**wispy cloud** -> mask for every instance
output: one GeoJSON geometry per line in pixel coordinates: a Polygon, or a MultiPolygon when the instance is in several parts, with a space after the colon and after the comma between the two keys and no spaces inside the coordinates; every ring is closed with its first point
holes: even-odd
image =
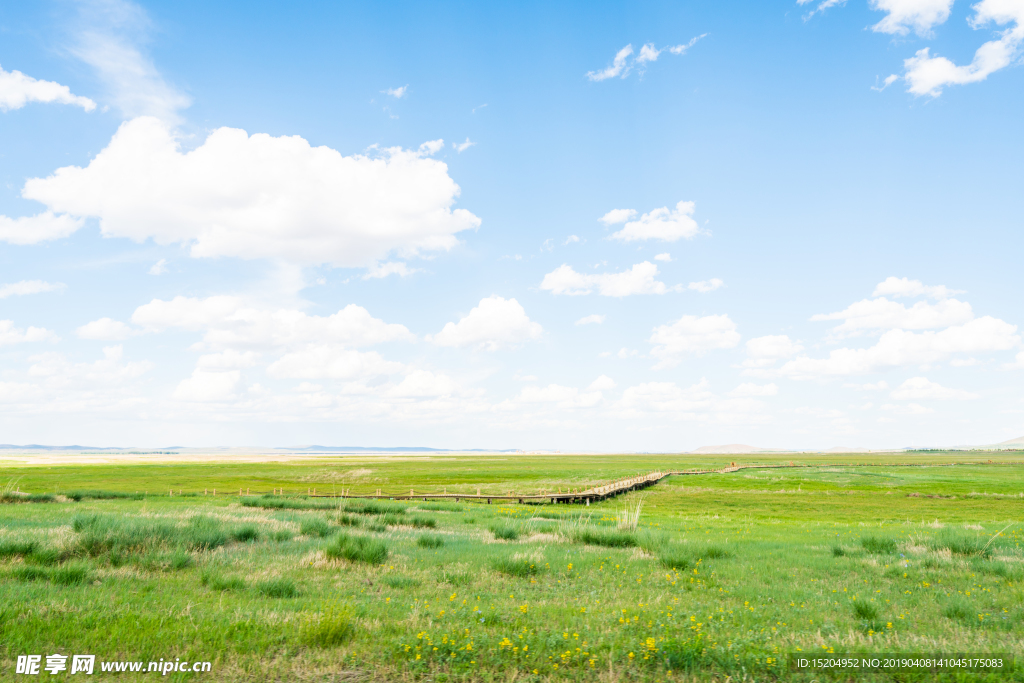
{"type": "Polygon", "coordinates": [[[458,153],[461,153],[467,149],[471,147],[476,145],[477,143],[472,141],[467,137],[465,141],[461,143],[457,143],[453,142],[452,145],[458,153]]]}
{"type": "Polygon", "coordinates": [[[17,296],[63,290],[66,286],[62,283],[51,283],[39,280],[24,280],[14,283],[0,285],[0,299],[4,299],[12,296],[17,296]]]}
{"type": "Polygon", "coordinates": [[[381,92],[397,99],[404,97],[408,90],[408,84],[400,87],[387,89],[381,92]]]}
{"type": "Polygon", "coordinates": [[[667,51],[675,55],[681,55],[708,34],[704,33],[693,38],[687,43],[659,49],[652,43],[644,44],[635,58],[630,59],[634,53],[633,44],[628,44],[616,53],[611,65],[602,70],[588,72],[585,76],[592,81],[601,81],[616,77],[625,78],[631,73],[634,67],[642,74],[647,65],[656,61],[661,54],[667,51]]]}
{"type": "Polygon", "coordinates": [[[166,82],[141,47],[147,42],[151,23],[145,11],[136,4],[122,0],[82,0],[78,3],[79,17],[69,52],[93,68],[106,89],[109,101],[127,117],[149,115],[171,122],[179,122],[178,112],[191,105],[191,99],[166,82]]]}

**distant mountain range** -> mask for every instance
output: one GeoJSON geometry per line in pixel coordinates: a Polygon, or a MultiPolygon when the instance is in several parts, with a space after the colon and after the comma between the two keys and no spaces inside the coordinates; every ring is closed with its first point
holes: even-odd
{"type": "MultiPolygon", "coordinates": [[[[370,447],[310,445],[287,448],[216,447],[212,448],[179,447],[141,448],[137,447],[121,448],[82,446],[78,445],[54,446],[35,444],[22,445],[0,444],[0,451],[36,452],[75,452],[141,454],[209,453],[238,454],[254,453],[269,454],[279,453],[370,454],[407,453],[413,454],[476,453],[521,453],[525,451],[515,449],[442,449],[426,447],[370,447]]],[[[729,444],[704,446],[688,452],[694,454],[734,454],[804,452],[840,453],[921,450],[930,448],[936,450],[992,450],[1024,448],[1024,436],[994,444],[975,446],[962,445],[951,447],[909,447],[886,449],[873,449],[842,447],[834,447],[827,450],[762,448],[745,444],[729,444]]],[[[530,450],[530,453],[560,452],[556,451],[530,450]]]]}

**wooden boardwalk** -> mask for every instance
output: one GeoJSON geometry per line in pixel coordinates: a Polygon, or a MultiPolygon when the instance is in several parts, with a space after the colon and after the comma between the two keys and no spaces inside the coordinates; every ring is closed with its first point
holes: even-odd
{"type": "MultiPolygon", "coordinates": [[[[838,462],[821,464],[763,464],[733,465],[717,469],[698,469],[671,471],[657,471],[620,479],[594,487],[530,493],[517,493],[511,490],[506,494],[482,493],[479,487],[476,494],[468,493],[428,492],[417,492],[411,488],[408,494],[385,493],[379,488],[375,494],[354,494],[347,492],[327,494],[318,494],[312,489],[311,497],[324,498],[342,498],[388,500],[421,500],[485,501],[488,505],[493,501],[542,504],[579,504],[588,505],[593,501],[599,501],[652,486],[670,476],[725,474],[747,469],[768,469],[850,467],[931,467],[987,464],[982,462],[920,463],[910,462],[888,463],[848,463],[838,462]]],[[[1002,462],[998,464],[1022,464],[1002,462]]]]}

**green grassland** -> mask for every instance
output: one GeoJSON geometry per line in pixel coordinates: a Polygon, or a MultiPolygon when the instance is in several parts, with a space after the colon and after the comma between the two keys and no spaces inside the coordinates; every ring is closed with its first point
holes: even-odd
{"type": "MultiPolygon", "coordinates": [[[[168,680],[268,681],[510,681],[515,680],[690,681],[852,680],[849,675],[794,671],[787,664],[793,653],[996,653],[1024,656],[1024,524],[1024,467],[1019,454],[931,453],[923,454],[696,456],[358,456],[261,463],[2,466],[0,519],[0,679],[16,679],[13,662],[19,654],[92,653],[102,660],[212,660],[212,674],[171,673],[168,680]],[[410,490],[503,494],[586,486],[641,472],[719,467],[737,462],[815,466],[673,476],[654,487],[587,507],[309,498],[306,490],[406,493],[410,490]],[[638,527],[621,524],[624,511],[644,501],[638,527]]],[[[1011,667],[998,674],[948,673],[942,680],[1024,680],[1024,670],[1011,667]]],[[[855,680],[937,680],[932,674],[859,674],[855,680]]],[[[132,673],[106,677],[132,681],[132,673]]]]}

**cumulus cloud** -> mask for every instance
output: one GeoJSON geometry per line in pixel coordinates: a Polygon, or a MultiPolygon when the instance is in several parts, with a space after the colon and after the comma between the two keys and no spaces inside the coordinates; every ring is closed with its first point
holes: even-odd
{"type": "Polygon", "coordinates": [[[606,225],[613,225],[626,222],[637,214],[636,210],[630,209],[614,209],[597,219],[606,225]]]}
{"type": "Polygon", "coordinates": [[[804,348],[798,343],[793,341],[786,335],[768,335],[751,339],[745,344],[747,355],[754,359],[768,359],[773,360],[795,356],[804,348]]]}
{"type": "Polygon", "coordinates": [[[168,272],[166,259],[160,259],[149,268],[148,273],[151,275],[159,275],[164,274],[168,272]]]}
{"type": "Polygon", "coordinates": [[[952,290],[943,285],[928,286],[917,280],[911,280],[907,278],[898,278],[891,276],[877,285],[872,295],[876,297],[892,296],[896,298],[905,297],[913,298],[924,296],[938,300],[944,300],[959,294],[964,294],[964,290],[952,290]]]}
{"type": "Polygon", "coordinates": [[[393,148],[370,155],[344,156],[329,147],[313,147],[301,137],[275,137],[227,128],[215,129],[198,148],[183,154],[176,136],[164,121],[144,116],[122,124],[110,142],[86,167],[65,166],[46,178],[28,179],[21,195],[46,205],[49,211],[29,219],[0,218],[0,238],[17,243],[32,243],[71,234],[86,217],[97,217],[103,235],[164,244],[188,244],[192,257],[232,257],[275,260],[300,265],[330,264],[347,267],[367,267],[394,253],[404,256],[447,250],[457,243],[456,233],[479,226],[479,219],[466,210],[450,208],[460,192],[443,163],[428,157],[444,143],[435,140],[414,151],[393,148]]]}
{"type": "Polygon", "coordinates": [[[688,289],[704,293],[714,291],[725,285],[723,280],[716,278],[711,278],[713,279],[702,281],[689,283],[688,289]]]}
{"type": "Polygon", "coordinates": [[[267,373],[270,377],[297,379],[328,379],[349,380],[395,374],[404,370],[405,366],[400,363],[387,361],[376,352],[362,352],[333,345],[313,345],[298,351],[287,353],[267,367],[267,373]]]}
{"type": "Polygon", "coordinates": [[[989,75],[1014,63],[1021,54],[1024,43],[1024,4],[1018,0],[983,0],[973,6],[975,14],[968,20],[973,29],[980,29],[990,26],[1007,27],[1000,32],[998,39],[986,42],[978,48],[970,64],[958,66],[945,57],[933,56],[927,47],[917,51],[914,56],[904,61],[904,78],[908,86],[908,91],[916,95],[939,96],[945,87],[952,85],[960,85],[984,81],[989,75]]]}
{"type": "Polygon", "coordinates": [[[622,398],[613,405],[612,412],[618,417],[634,420],[649,418],[704,422],[749,424],[766,421],[761,414],[764,403],[752,397],[738,397],[723,398],[712,393],[708,380],[702,379],[699,383],[686,387],[680,387],[672,382],[649,382],[629,387],[623,391],[622,398]]]}
{"type": "Polygon", "coordinates": [[[876,344],[868,348],[856,349],[846,348],[833,350],[827,358],[815,359],[804,356],[788,362],[780,370],[781,374],[797,378],[807,378],[864,374],[890,368],[911,365],[924,365],[944,360],[955,354],[1003,351],[1017,347],[1021,343],[1016,327],[996,318],[984,316],[961,325],[955,325],[939,331],[914,332],[901,329],[890,330],[881,335],[876,344]]]}
{"type": "Polygon", "coordinates": [[[65,215],[58,215],[49,210],[35,215],[15,218],[0,215],[0,239],[12,244],[25,245],[67,237],[84,225],[84,219],[65,215]]]}
{"type": "Polygon", "coordinates": [[[232,400],[236,396],[236,391],[241,379],[241,374],[238,370],[224,371],[211,371],[197,368],[189,378],[181,381],[173,393],[173,398],[183,401],[196,402],[220,402],[232,400]]]}
{"type": "Polygon", "coordinates": [[[613,389],[617,386],[617,383],[609,377],[605,375],[601,375],[589,385],[588,389],[592,391],[605,391],[613,389]]]}
{"type": "Polygon", "coordinates": [[[80,339],[111,341],[121,341],[140,332],[121,322],[107,317],[90,322],[77,328],[76,334],[80,339]]]}
{"type": "Polygon", "coordinates": [[[610,212],[600,219],[607,224],[612,224],[611,216],[615,213],[616,223],[626,221],[623,228],[609,237],[627,242],[654,239],[671,242],[684,238],[689,240],[702,231],[692,217],[695,210],[695,203],[682,201],[673,209],[662,207],[644,214],[637,220],[628,220],[623,209],[610,212]]]}
{"type": "Polygon", "coordinates": [[[730,396],[739,397],[756,397],[775,396],[778,392],[778,387],[774,384],[759,385],[752,383],[742,383],[728,393],[730,396]]]}
{"type": "Polygon", "coordinates": [[[148,331],[155,332],[173,328],[205,332],[202,345],[209,349],[304,346],[311,343],[334,344],[356,347],[395,341],[415,341],[415,336],[403,325],[386,323],[371,316],[365,308],[352,304],[329,316],[309,315],[299,310],[255,308],[236,296],[217,296],[201,299],[178,296],[169,301],[157,299],[137,308],[132,317],[132,322],[148,331]]]}
{"type": "Polygon", "coordinates": [[[12,296],[18,296],[57,291],[62,291],[66,286],[62,283],[51,283],[39,280],[24,280],[19,282],[0,285],[0,299],[4,299],[12,296]]]}
{"type": "Polygon", "coordinates": [[[410,373],[397,385],[386,392],[391,396],[401,398],[426,398],[447,397],[464,393],[464,389],[454,380],[446,375],[425,370],[417,370],[410,373]]]}
{"type": "Polygon", "coordinates": [[[575,323],[575,325],[598,324],[603,323],[606,317],[605,315],[597,314],[592,314],[579,319],[575,323]]]}
{"type": "Polygon", "coordinates": [[[597,290],[600,295],[614,297],[623,297],[638,294],[664,294],[671,291],[678,291],[678,287],[669,287],[655,279],[659,272],[655,264],[646,261],[635,265],[631,269],[617,273],[585,274],[576,272],[571,266],[564,264],[545,276],[540,286],[541,290],[550,291],[556,295],[585,295],[597,290]]]}
{"type": "Polygon", "coordinates": [[[505,299],[496,295],[484,299],[457,323],[448,322],[439,333],[427,339],[440,346],[455,347],[474,347],[485,350],[494,351],[504,347],[514,347],[527,341],[539,339],[542,334],[542,326],[529,319],[524,309],[515,298],[505,299]]]}
{"type": "Polygon", "coordinates": [[[71,53],[93,68],[106,89],[108,98],[126,117],[153,116],[169,122],[179,121],[178,111],[191,105],[190,98],[168,84],[139,46],[146,42],[151,26],[150,18],[140,6],[123,0],[86,0],[78,3],[79,15],[75,25],[75,38],[69,49],[71,53]]]}
{"type": "Polygon", "coordinates": [[[52,81],[38,80],[15,70],[9,72],[0,67],[0,111],[8,111],[18,109],[31,102],[69,104],[81,107],[88,112],[94,110],[96,105],[90,98],[73,95],[68,87],[52,81]]]}
{"type": "Polygon", "coordinates": [[[702,317],[686,315],[673,323],[656,327],[648,341],[654,345],[650,354],[660,360],[655,368],[664,368],[676,366],[683,356],[689,354],[701,354],[709,350],[733,348],[739,343],[740,337],[735,324],[727,315],[713,315],[702,317]]]}
{"type": "Polygon", "coordinates": [[[880,405],[880,409],[899,415],[907,416],[928,414],[934,412],[933,408],[928,408],[915,403],[905,404],[907,405],[887,404],[880,405]]]}
{"type": "Polygon", "coordinates": [[[394,88],[390,88],[381,92],[397,99],[401,99],[407,92],[409,86],[407,85],[394,88]]]}
{"type": "Polygon", "coordinates": [[[1010,363],[1004,364],[1003,369],[1024,369],[1024,351],[1022,351],[1017,354],[1014,362],[1010,363]]]}
{"type": "Polygon", "coordinates": [[[255,366],[262,355],[253,351],[246,351],[242,352],[232,349],[227,349],[218,353],[204,354],[197,360],[197,367],[210,370],[220,370],[243,369],[255,366]]]}
{"type": "Polygon", "coordinates": [[[668,252],[658,254],[653,258],[657,261],[670,262],[673,260],[668,252]]]}
{"type": "Polygon", "coordinates": [[[832,329],[833,336],[840,337],[851,336],[867,331],[899,328],[908,330],[935,329],[965,323],[973,319],[974,315],[970,304],[953,299],[946,299],[933,304],[921,301],[908,308],[903,304],[883,298],[856,302],[843,311],[827,314],[817,314],[811,317],[811,321],[822,321],[843,320],[841,324],[832,329]]]}
{"type": "Polygon", "coordinates": [[[979,395],[968,391],[944,387],[923,377],[915,377],[907,380],[891,392],[890,396],[897,400],[970,400],[979,398],[979,395]]]}
{"type": "Polygon", "coordinates": [[[578,388],[550,384],[546,387],[524,387],[516,399],[520,403],[550,403],[562,408],[592,407],[601,401],[602,395],[600,391],[581,392],[578,388]]]}
{"type": "Polygon", "coordinates": [[[872,10],[883,11],[888,13],[883,19],[872,27],[873,31],[897,35],[906,35],[912,30],[920,37],[931,37],[931,28],[944,23],[948,18],[954,0],[869,0],[869,6],[872,10]]]}
{"type": "Polygon", "coordinates": [[[52,331],[42,328],[30,326],[24,329],[15,327],[13,321],[9,320],[0,320],[0,346],[15,345],[13,344],[47,341],[55,341],[59,338],[52,331]]]}

